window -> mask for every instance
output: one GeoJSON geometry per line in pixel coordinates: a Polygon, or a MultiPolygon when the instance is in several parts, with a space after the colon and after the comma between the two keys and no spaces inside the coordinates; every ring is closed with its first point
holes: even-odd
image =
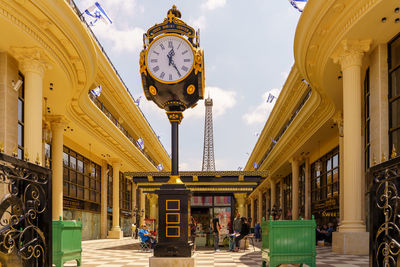
{"type": "Polygon", "coordinates": [[[313,163],[311,166],[311,190],[312,212],[316,217],[317,219],[323,217],[338,217],[339,201],[339,151],[337,147],[318,160],[320,164],[313,163]]]}
{"type": "Polygon", "coordinates": [[[24,79],[23,75],[19,72],[19,78],[23,81],[22,85],[18,91],[18,138],[17,142],[18,146],[17,151],[17,157],[20,159],[24,159],[24,107],[24,79]]]}
{"type": "Polygon", "coordinates": [[[364,130],[364,143],[365,151],[364,149],[365,159],[365,169],[368,169],[370,166],[370,88],[369,73],[369,69],[367,69],[364,81],[364,125],[365,129],[364,130]]]}
{"type": "Polygon", "coordinates": [[[275,186],[276,186],[275,202],[276,207],[280,208],[282,203],[280,201],[281,196],[280,196],[281,194],[280,189],[281,185],[280,184],[282,183],[278,182],[277,182],[275,186]]]}
{"type": "Polygon", "coordinates": [[[292,217],[292,174],[290,174],[284,178],[283,181],[283,213],[283,218],[286,219],[291,219],[292,217]]]}
{"type": "MultiPolygon", "coordinates": [[[[64,186],[63,188],[64,196],[90,203],[100,204],[100,193],[101,167],[88,159],[68,148],[64,146],[63,159],[63,168],[64,186]]],[[[99,206],[95,208],[99,210],[99,206]]]]}
{"type": "Polygon", "coordinates": [[[130,212],[132,209],[132,181],[127,179],[123,174],[122,172],[119,173],[120,189],[120,209],[126,211],[130,212]]]}
{"type": "Polygon", "coordinates": [[[300,215],[303,219],[305,216],[305,164],[302,164],[299,168],[299,217],[300,215]]]}
{"type": "Polygon", "coordinates": [[[398,34],[393,40],[389,42],[388,47],[389,88],[389,147],[389,151],[392,151],[393,146],[398,152],[400,148],[400,34],[398,34]]]}
{"type": "Polygon", "coordinates": [[[107,207],[111,209],[112,208],[113,196],[113,170],[112,166],[108,165],[107,166],[107,207]]]}

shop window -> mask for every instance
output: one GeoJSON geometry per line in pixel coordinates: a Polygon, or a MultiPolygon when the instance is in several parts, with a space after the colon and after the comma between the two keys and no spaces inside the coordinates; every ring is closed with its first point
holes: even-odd
{"type": "Polygon", "coordinates": [[[17,152],[17,157],[20,159],[24,159],[24,111],[25,107],[24,98],[25,97],[24,92],[24,79],[23,75],[19,72],[19,79],[21,79],[23,83],[22,84],[18,91],[18,134],[17,141],[18,145],[17,152]]]}
{"type": "Polygon", "coordinates": [[[339,211],[339,151],[337,147],[335,149],[326,154],[311,165],[311,189],[312,211],[318,222],[324,222],[335,221],[339,211]]]}
{"type": "Polygon", "coordinates": [[[112,209],[113,197],[113,170],[112,166],[108,165],[107,166],[107,207],[110,209],[112,209]]]}
{"type": "Polygon", "coordinates": [[[120,208],[123,212],[124,211],[130,212],[132,209],[132,181],[128,180],[123,174],[122,172],[119,173],[120,189],[120,208]]]}
{"type": "Polygon", "coordinates": [[[305,164],[302,164],[299,168],[299,216],[303,217],[304,219],[305,215],[305,164]]]}
{"type": "Polygon", "coordinates": [[[283,218],[286,219],[291,219],[292,217],[292,174],[290,174],[284,178],[283,181],[283,206],[283,218]]]}
{"type": "Polygon", "coordinates": [[[393,40],[388,43],[388,53],[389,93],[388,99],[389,101],[389,150],[391,153],[393,145],[398,152],[400,148],[400,34],[398,34],[393,40]]]}
{"type": "Polygon", "coordinates": [[[281,190],[280,192],[281,183],[279,182],[275,185],[276,187],[275,203],[275,205],[280,208],[281,208],[281,204],[282,204],[280,200],[281,200],[281,190]]]}
{"type": "Polygon", "coordinates": [[[367,69],[364,81],[364,134],[364,145],[365,165],[365,169],[368,169],[370,166],[370,88],[369,69],[367,69]]]}
{"type": "Polygon", "coordinates": [[[68,148],[64,146],[63,153],[63,177],[64,181],[63,188],[64,196],[73,200],[65,202],[73,208],[86,209],[97,211],[100,211],[100,188],[96,188],[96,181],[100,182],[101,178],[101,167],[88,159],[68,148]],[[99,205],[90,205],[90,203],[97,204],[99,205]]]}

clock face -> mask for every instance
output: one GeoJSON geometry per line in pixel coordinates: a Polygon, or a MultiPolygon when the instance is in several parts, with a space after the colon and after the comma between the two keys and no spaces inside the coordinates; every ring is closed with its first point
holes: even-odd
{"type": "Polygon", "coordinates": [[[186,39],[174,34],[170,34],[158,38],[151,43],[147,53],[146,60],[148,69],[152,77],[161,82],[166,83],[175,83],[184,79],[192,71],[194,60],[194,56],[192,48],[190,44],[186,39]]]}

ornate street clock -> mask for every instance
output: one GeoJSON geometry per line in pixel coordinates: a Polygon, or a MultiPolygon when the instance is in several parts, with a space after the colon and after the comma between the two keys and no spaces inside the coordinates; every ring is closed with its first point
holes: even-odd
{"type": "Polygon", "coordinates": [[[181,12],[174,6],[168,12],[163,22],[150,28],[144,36],[144,48],[140,55],[140,71],[144,93],[147,99],[152,101],[165,110],[171,123],[171,134],[172,166],[170,179],[167,184],[163,184],[156,192],[158,196],[159,211],[158,222],[158,242],[154,249],[154,257],[192,257],[192,244],[188,242],[189,233],[190,192],[179,178],[178,163],[178,126],[183,118],[183,111],[196,105],[199,99],[204,99],[204,57],[199,45],[199,30],[196,34],[194,29],[181,20],[181,12]]]}
{"type": "Polygon", "coordinates": [[[199,46],[199,30],[196,34],[194,29],[180,19],[181,14],[174,5],[168,12],[167,17],[161,24],[157,24],[149,29],[144,36],[144,48],[140,56],[140,69],[144,93],[147,99],[155,102],[159,107],[168,111],[183,111],[188,108],[195,106],[198,100],[204,98],[204,62],[203,51],[199,46]]]}

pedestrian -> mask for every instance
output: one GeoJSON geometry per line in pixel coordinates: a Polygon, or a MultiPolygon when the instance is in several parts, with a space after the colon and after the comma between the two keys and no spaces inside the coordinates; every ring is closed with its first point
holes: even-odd
{"type": "Polygon", "coordinates": [[[254,229],[254,233],[255,241],[258,242],[256,241],[261,241],[261,228],[259,222],[256,220],[254,220],[255,225],[254,229]]]}
{"type": "Polygon", "coordinates": [[[191,235],[190,235],[192,243],[193,243],[193,251],[197,250],[196,249],[196,242],[195,244],[196,235],[197,223],[193,216],[191,216],[191,222],[190,227],[191,235]]]}
{"type": "Polygon", "coordinates": [[[212,224],[214,240],[214,251],[220,251],[219,248],[219,236],[221,227],[219,221],[219,220],[217,217],[213,219],[213,224],[212,224]]]}
{"type": "Polygon", "coordinates": [[[234,233],[239,233],[241,230],[242,223],[240,215],[239,211],[238,213],[237,211],[236,216],[233,223],[233,229],[234,233]]]}

